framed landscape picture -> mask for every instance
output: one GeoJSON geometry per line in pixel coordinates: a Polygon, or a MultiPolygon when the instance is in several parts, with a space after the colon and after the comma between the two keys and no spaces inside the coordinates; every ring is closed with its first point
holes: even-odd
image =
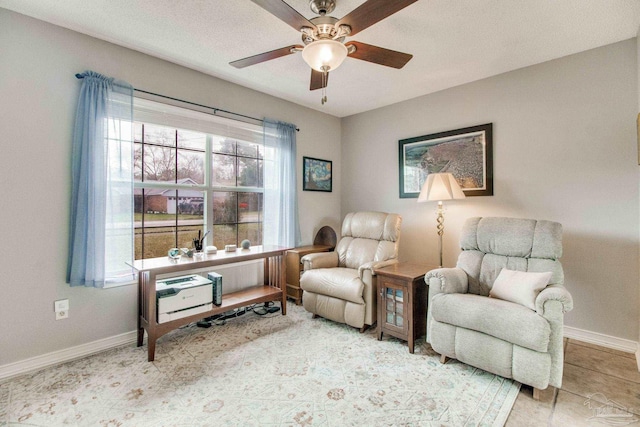
{"type": "Polygon", "coordinates": [[[492,123],[400,140],[399,145],[399,182],[400,198],[417,198],[429,173],[452,173],[467,197],[472,196],[493,196],[492,147],[492,123]]]}
{"type": "Polygon", "coordinates": [[[303,191],[315,191],[332,192],[332,161],[307,157],[303,157],[303,191]]]}

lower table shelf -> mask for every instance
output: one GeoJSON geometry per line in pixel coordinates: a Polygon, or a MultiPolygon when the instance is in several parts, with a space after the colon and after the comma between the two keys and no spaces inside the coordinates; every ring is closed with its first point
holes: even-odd
{"type": "MultiPolygon", "coordinates": [[[[223,313],[238,308],[263,302],[276,301],[280,301],[282,297],[282,291],[278,288],[266,285],[261,285],[248,288],[236,292],[223,295],[221,306],[215,306],[212,310],[158,324],[155,329],[156,338],[157,338],[180,327],[199,320],[208,317],[223,313]]],[[[150,324],[143,318],[140,319],[142,324],[145,328],[150,324]]]]}

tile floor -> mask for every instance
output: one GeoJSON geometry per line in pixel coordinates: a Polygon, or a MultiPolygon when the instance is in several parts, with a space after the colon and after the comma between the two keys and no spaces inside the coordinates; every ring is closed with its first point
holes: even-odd
{"type": "Polygon", "coordinates": [[[533,401],[531,388],[523,385],[506,424],[510,427],[533,426],[557,426],[640,425],[640,376],[634,354],[605,348],[570,339],[565,339],[565,352],[564,375],[561,389],[548,389],[542,392],[540,401],[533,401]]]}

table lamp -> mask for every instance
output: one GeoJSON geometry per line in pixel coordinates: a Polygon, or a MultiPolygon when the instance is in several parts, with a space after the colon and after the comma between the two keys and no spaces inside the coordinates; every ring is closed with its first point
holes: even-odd
{"type": "Polygon", "coordinates": [[[438,201],[437,220],[437,231],[439,238],[439,266],[443,267],[443,239],[444,229],[443,200],[464,199],[465,195],[461,188],[454,177],[451,173],[436,173],[428,175],[419,195],[417,202],[438,201]]]}

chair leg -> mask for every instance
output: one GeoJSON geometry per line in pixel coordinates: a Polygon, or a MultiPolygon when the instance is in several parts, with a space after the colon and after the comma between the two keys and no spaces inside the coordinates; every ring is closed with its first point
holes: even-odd
{"type": "Polygon", "coordinates": [[[444,355],[442,355],[441,354],[440,359],[441,364],[446,364],[449,359],[450,361],[450,358],[444,355]]]}
{"type": "Polygon", "coordinates": [[[364,326],[360,328],[360,333],[364,333],[369,327],[371,325],[364,324],[366,325],[362,325],[364,326]]]}
{"type": "Polygon", "coordinates": [[[540,400],[541,390],[535,387],[533,387],[533,400],[538,401],[540,400]]]}
{"type": "Polygon", "coordinates": [[[312,319],[317,319],[315,318],[321,317],[316,314],[312,314],[312,319]]]}
{"type": "Polygon", "coordinates": [[[557,394],[558,390],[557,388],[552,386],[548,386],[548,387],[544,389],[539,389],[532,386],[533,396],[532,396],[535,401],[539,401],[542,399],[545,401],[554,400],[557,394]]]}

